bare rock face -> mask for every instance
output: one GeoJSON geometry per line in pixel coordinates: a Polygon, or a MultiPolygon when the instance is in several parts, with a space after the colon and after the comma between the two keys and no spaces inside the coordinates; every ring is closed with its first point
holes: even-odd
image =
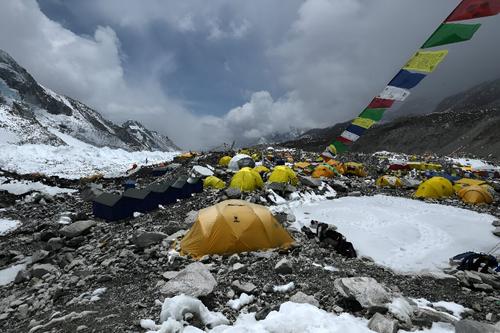
{"type": "Polygon", "coordinates": [[[85,233],[91,228],[97,224],[97,222],[92,220],[85,220],[83,221],[78,221],[66,226],[61,229],[60,228],[60,233],[64,236],[68,238],[71,238],[76,237],[85,233]]]}
{"type": "Polygon", "coordinates": [[[351,278],[342,278],[334,280],[334,285],[339,292],[346,298],[354,298],[363,308],[378,307],[385,307],[385,304],[389,302],[391,297],[388,291],[374,279],[369,277],[355,277],[351,278]]]}
{"type": "Polygon", "coordinates": [[[164,284],[161,290],[161,293],[167,296],[173,296],[181,294],[185,294],[193,297],[206,296],[212,292],[217,284],[216,280],[203,263],[196,262],[187,266],[174,277],[164,284]]]}

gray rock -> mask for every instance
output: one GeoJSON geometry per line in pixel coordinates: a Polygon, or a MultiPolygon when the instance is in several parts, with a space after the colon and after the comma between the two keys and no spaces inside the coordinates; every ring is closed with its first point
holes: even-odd
{"type": "Polygon", "coordinates": [[[491,285],[483,283],[478,283],[480,284],[473,284],[473,288],[480,291],[490,292],[494,290],[494,289],[491,285]]]}
{"type": "Polygon", "coordinates": [[[63,242],[62,238],[56,237],[52,238],[50,238],[47,243],[50,250],[55,251],[61,249],[63,246],[63,242]]]}
{"type": "Polygon", "coordinates": [[[70,247],[71,247],[75,248],[80,246],[80,244],[81,244],[85,241],[85,237],[83,236],[78,236],[66,240],[65,244],[70,247]]]}
{"type": "Polygon", "coordinates": [[[26,318],[28,315],[28,311],[29,307],[28,304],[23,304],[19,306],[17,310],[19,314],[20,318],[26,318]]]}
{"type": "Polygon", "coordinates": [[[43,277],[46,273],[53,274],[57,274],[58,270],[54,265],[48,264],[36,264],[32,266],[31,271],[31,276],[39,278],[43,277]]]}
{"type": "Polygon", "coordinates": [[[342,295],[347,298],[354,298],[365,308],[380,306],[385,307],[385,304],[389,302],[391,297],[387,289],[380,284],[375,279],[368,277],[354,277],[350,278],[342,278],[334,280],[334,286],[340,293],[342,295]]]}
{"type": "Polygon", "coordinates": [[[299,180],[303,185],[316,188],[317,187],[321,186],[322,182],[320,179],[314,178],[307,176],[298,176],[299,180]]]}
{"type": "Polygon", "coordinates": [[[317,307],[319,307],[319,303],[314,296],[311,296],[304,293],[300,291],[297,292],[297,293],[290,297],[290,301],[296,303],[305,303],[313,305],[317,307]]]}
{"type": "Polygon", "coordinates": [[[441,322],[443,322],[453,324],[457,322],[457,318],[445,312],[441,312],[430,308],[429,309],[425,308],[417,308],[415,318],[413,318],[413,323],[415,324],[420,321],[441,322]]]}
{"type": "Polygon", "coordinates": [[[494,235],[500,237],[500,227],[496,227],[492,232],[494,235]]]}
{"type": "Polygon", "coordinates": [[[229,199],[239,199],[241,196],[241,190],[236,188],[230,188],[232,187],[225,189],[225,193],[229,199]]]}
{"type": "Polygon", "coordinates": [[[206,296],[211,293],[217,284],[216,280],[203,263],[196,262],[187,266],[165,284],[161,289],[161,293],[167,296],[173,296],[181,294],[185,294],[193,297],[206,296]]]}
{"type": "Polygon", "coordinates": [[[465,278],[471,283],[475,284],[479,284],[482,283],[482,280],[480,276],[475,272],[465,270],[464,273],[465,278]]]}
{"type": "Polygon", "coordinates": [[[31,275],[29,271],[22,269],[24,270],[20,270],[16,275],[15,280],[14,278],[14,283],[18,284],[28,280],[31,278],[31,275]]]}
{"type": "Polygon", "coordinates": [[[48,257],[50,253],[49,251],[41,250],[36,250],[32,255],[32,263],[36,263],[41,261],[48,257]]]}
{"type": "Polygon", "coordinates": [[[97,223],[96,221],[92,220],[85,220],[83,221],[78,221],[64,227],[60,229],[60,233],[64,236],[68,238],[72,238],[83,234],[89,231],[89,229],[96,225],[97,223]]]}
{"type": "Polygon", "coordinates": [[[187,230],[180,230],[176,232],[168,236],[167,236],[166,240],[169,241],[173,241],[179,238],[180,237],[184,236],[187,232],[187,230]]]}
{"type": "Polygon", "coordinates": [[[467,320],[461,320],[456,323],[455,328],[455,332],[458,333],[499,333],[500,329],[498,329],[491,325],[471,320],[465,319],[467,320]]]}
{"type": "Polygon", "coordinates": [[[168,237],[169,236],[163,233],[153,232],[142,232],[134,237],[133,242],[137,247],[142,248],[146,248],[152,245],[156,244],[161,243],[164,238],[168,237]]]}
{"type": "Polygon", "coordinates": [[[256,290],[257,287],[252,283],[248,282],[244,283],[242,283],[238,280],[234,280],[231,285],[235,290],[240,292],[243,293],[251,294],[252,293],[256,290]]]}
{"type": "Polygon", "coordinates": [[[177,271],[167,271],[162,274],[162,277],[167,280],[171,280],[172,279],[180,273],[177,271]]]}
{"type": "Polygon", "coordinates": [[[492,223],[492,225],[496,227],[500,227],[500,220],[496,219],[498,220],[494,220],[492,223]]]}
{"type": "Polygon", "coordinates": [[[247,266],[243,264],[239,263],[235,263],[232,267],[232,271],[236,273],[243,273],[247,271],[247,266]]]}
{"type": "Polygon", "coordinates": [[[281,274],[291,274],[293,271],[293,266],[291,262],[285,258],[283,258],[275,265],[274,269],[276,273],[281,274]]]}
{"type": "Polygon", "coordinates": [[[375,313],[373,317],[370,320],[368,324],[368,328],[376,332],[381,333],[397,333],[398,329],[398,323],[396,320],[392,320],[387,318],[381,314],[379,313],[375,313]]]}

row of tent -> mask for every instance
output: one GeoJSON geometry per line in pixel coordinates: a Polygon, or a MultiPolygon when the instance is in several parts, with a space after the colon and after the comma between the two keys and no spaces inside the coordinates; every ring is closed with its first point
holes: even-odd
{"type": "Polygon", "coordinates": [[[203,189],[203,183],[197,179],[189,178],[186,176],[182,176],[174,181],[166,181],[159,183],[155,183],[141,189],[131,188],[125,190],[122,194],[108,193],[105,192],[94,198],[92,203],[93,213],[95,217],[104,219],[108,221],[114,221],[132,217],[134,212],[138,212],[145,213],[157,209],[159,205],[166,205],[174,203],[179,199],[190,198],[192,193],[200,193],[203,189]]]}
{"type": "MultiPolygon", "coordinates": [[[[464,178],[457,180],[452,183],[449,179],[442,177],[432,177],[419,185],[414,197],[418,198],[439,199],[450,197],[455,194],[463,201],[470,204],[489,204],[493,202],[494,198],[494,189],[483,180],[464,178]]],[[[394,176],[385,175],[377,179],[376,185],[380,187],[387,187],[396,188],[406,186],[405,180],[394,176]]]]}

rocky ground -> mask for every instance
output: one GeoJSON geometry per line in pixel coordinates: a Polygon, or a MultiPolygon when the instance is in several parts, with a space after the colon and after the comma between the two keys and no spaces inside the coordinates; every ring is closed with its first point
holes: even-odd
{"type": "MultiPolygon", "coordinates": [[[[32,192],[18,197],[0,190],[0,205],[9,209],[0,211],[0,218],[21,220],[22,226],[0,238],[0,268],[25,263],[27,267],[18,273],[14,282],[0,287],[0,332],[145,332],[139,325],[139,319],[158,319],[160,312],[159,302],[188,286],[211,311],[221,312],[233,321],[241,311],[256,312],[256,318],[262,318],[288,300],[312,303],[329,312],[341,313],[345,311],[368,318],[379,312],[385,316],[374,319],[396,323],[409,330],[420,327],[429,327],[433,321],[456,322],[444,309],[420,310],[409,298],[456,302],[470,309],[463,316],[483,323],[496,324],[500,319],[500,279],[496,276],[449,270],[447,275],[402,275],[377,265],[368,258],[346,259],[296,230],[291,230],[297,245],[287,250],[245,253],[228,256],[207,256],[198,261],[179,255],[175,248],[177,238],[192,225],[197,211],[227,198],[225,191],[205,191],[168,207],[124,221],[109,223],[92,217],[91,204],[82,200],[78,193],[50,196],[32,192]],[[407,318],[388,310],[381,300],[402,297],[415,311],[407,318]],[[254,296],[254,301],[237,311],[226,304],[243,293],[254,296]],[[199,284],[189,285],[178,272],[186,269],[200,275],[199,284]],[[361,284],[375,293],[358,293],[354,290],[361,284]]],[[[341,181],[327,180],[339,196],[385,194],[409,197],[414,190],[379,189],[365,179],[347,178],[341,181]]],[[[4,172],[2,176],[17,179],[35,179],[48,185],[78,189],[83,187],[79,181],[33,176],[25,176],[4,172]]],[[[184,174],[195,164],[215,166],[220,154],[208,154],[196,161],[184,162],[167,177],[184,174]]],[[[380,163],[367,155],[350,156],[369,165],[370,180],[380,173],[380,163]]],[[[500,217],[498,201],[492,205],[468,208],[500,217]]],[[[251,194],[248,199],[272,206],[268,191],[251,194]]],[[[99,181],[105,189],[119,189],[124,179],[104,179],[99,181]]],[[[139,176],[138,184],[146,185],[156,179],[139,176]]],[[[185,318],[194,325],[203,328],[203,324],[194,317],[185,318]]],[[[444,204],[464,206],[458,199],[448,199],[444,204]]],[[[294,218],[283,214],[278,219],[285,225],[294,218]]],[[[299,185],[296,191],[321,190],[299,185]]],[[[227,180],[230,176],[218,170],[219,177],[227,180]]]]}

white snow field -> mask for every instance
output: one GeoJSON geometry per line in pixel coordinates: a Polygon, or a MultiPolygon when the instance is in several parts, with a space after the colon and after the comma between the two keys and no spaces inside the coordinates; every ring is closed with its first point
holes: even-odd
{"type": "Polygon", "coordinates": [[[56,147],[47,145],[35,144],[16,145],[10,144],[0,144],[0,168],[11,171],[14,171],[22,174],[39,172],[49,176],[58,176],[70,179],[75,179],[98,173],[102,173],[106,177],[113,177],[123,175],[128,168],[134,163],[140,165],[144,165],[147,158],[149,164],[171,161],[179,152],[142,151],[138,152],[129,152],[122,149],[112,149],[107,147],[99,148],[89,145],[75,139],[79,144],[74,143],[70,146],[60,146],[56,147]]]}
{"type": "Polygon", "coordinates": [[[296,217],[295,227],[300,229],[302,225],[309,225],[311,219],[336,225],[339,231],[353,244],[359,255],[371,257],[375,262],[399,272],[409,273],[431,271],[439,272],[443,268],[448,267],[449,258],[466,251],[487,252],[498,243],[498,239],[491,232],[494,228],[491,224],[496,218],[490,215],[444,205],[427,203],[423,201],[380,195],[369,197],[345,197],[329,201],[312,202],[301,205],[290,205],[289,208],[296,217]]]}

